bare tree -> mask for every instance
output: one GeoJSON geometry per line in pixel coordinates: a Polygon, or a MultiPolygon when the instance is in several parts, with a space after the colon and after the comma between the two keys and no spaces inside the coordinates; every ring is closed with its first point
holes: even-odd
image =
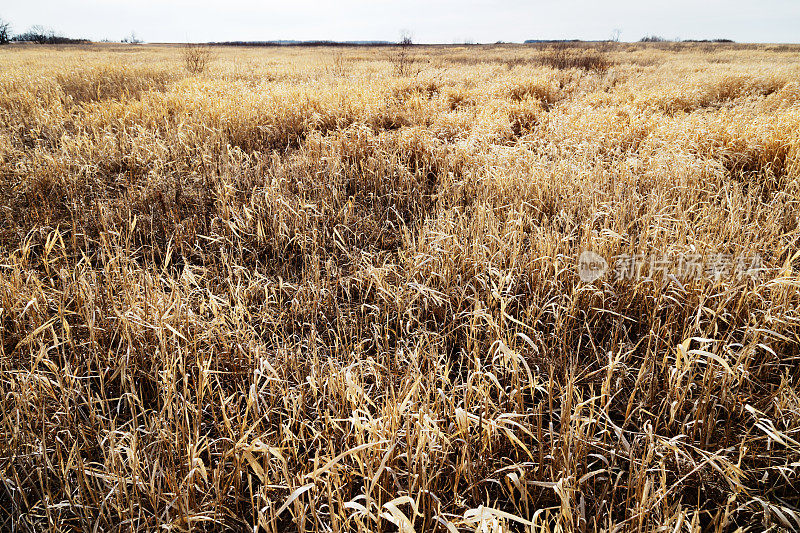
{"type": "Polygon", "coordinates": [[[400,76],[408,76],[412,74],[412,69],[414,61],[411,55],[411,49],[413,46],[412,33],[408,30],[402,30],[400,34],[400,40],[398,43],[398,49],[390,58],[394,68],[395,75],[400,76]]]}
{"type": "Polygon", "coordinates": [[[612,31],[610,40],[613,42],[619,42],[621,37],[622,31],[622,29],[618,28],[616,28],[612,31]]]}
{"type": "Polygon", "coordinates": [[[25,32],[15,37],[15,40],[33,42],[41,44],[53,43],[55,41],[56,37],[54,30],[38,25],[34,25],[25,32]]]}
{"type": "Polygon", "coordinates": [[[400,31],[400,39],[399,43],[401,47],[410,47],[413,43],[413,35],[410,30],[404,29],[400,31]]]}
{"type": "Polygon", "coordinates": [[[136,33],[133,30],[128,37],[123,38],[121,42],[123,43],[134,44],[141,44],[143,41],[137,37],[136,33]]]}
{"type": "Polygon", "coordinates": [[[11,34],[11,25],[6,21],[0,18],[0,45],[7,44],[10,42],[11,37],[10,32],[11,34]]]}

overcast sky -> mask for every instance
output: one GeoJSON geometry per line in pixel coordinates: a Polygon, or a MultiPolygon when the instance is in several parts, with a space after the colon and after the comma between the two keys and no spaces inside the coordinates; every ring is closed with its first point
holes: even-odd
{"type": "Polygon", "coordinates": [[[303,40],[397,40],[402,29],[410,30],[416,42],[432,43],[518,41],[529,39],[607,39],[615,28],[622,29],[622,41],[635,41],[650,34],[683,39],[728,38],[741,42],[800,42],[800,0],[680,0],[649,2],[642,0],[496,0],[405,0],[342,0],[337,2],[249,0],[4,0],[0,4],[0,17],[12,23],[14,32],[21,32],[34,24],[49,27],[66,36],[117,40],[135,31],[140,38],[150,42],[165,42],[292,39],[303,40]]]}

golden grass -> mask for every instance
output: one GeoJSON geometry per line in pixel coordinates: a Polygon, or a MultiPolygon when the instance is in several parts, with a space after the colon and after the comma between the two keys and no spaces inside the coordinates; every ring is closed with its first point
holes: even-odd
{"type": "Polygon", "coordinates": [[[546,47],[415,47],[408,52],[411,76],[398,76],[389,51],[378,49],[217,49],[207,71],[187,77],[180,46],[3,47],[0,52],[0,517],[3,529],[68,531],[254,531],[720,531],[800,528],[800,311],[800,85],[800,60],[791,46],[619,45],[574,53],[603,59],[604,69],[550,68],[546,47]],[[758,279],[704,278],[678,284],[657,276],[628,281],[607,276],[587,285],[578,279],[577,257],[588,248],[604,255],[761,254],[767,268],[758,279]]]}

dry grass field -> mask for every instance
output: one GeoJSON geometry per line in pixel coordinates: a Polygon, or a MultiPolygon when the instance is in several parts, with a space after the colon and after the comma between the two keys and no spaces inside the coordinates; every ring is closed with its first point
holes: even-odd
{"type": "Polygon", "coordinates": [[[99,45],[68,47],[11,45],[0,48],[0,529],[22,531],[561,531],[780,531],[800,526],[800,47],[690,44],[612,45],[571,49],[524,46],[376,48],[213,48],[207,65],[188,73],[182,47],[99,45]],[[580,279],[577,258],[586,250],[612,257],[761,256],[764,268],[755,276],[704,275],[685,280],[654,267],[633,278],[580,279]]]}

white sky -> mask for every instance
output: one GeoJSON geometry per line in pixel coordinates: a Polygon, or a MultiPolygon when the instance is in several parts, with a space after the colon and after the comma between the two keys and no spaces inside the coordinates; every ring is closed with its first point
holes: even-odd
{"type": "Polygon", "coordinates": [[[336,2],[293,0],[0,0],[0,18],[10,21],[16,33],[36,24],[49,27],[66,36],[117,40],[135,31],[140,38],[150,42],[165,42],[292,39],[301,40],[398,40],[401,28],[410,30],[416,42],[430,43],[517,41],[528,39],[607,39],[615,28],[622,29],[622,41],[636,41],[645,35],[656,34],[668,38],[729,38],[741,42],[800,42],[800,0],[683,0],[661,1],[631,0],[458,0],[370,0],[343,0],[336,2]]]}

